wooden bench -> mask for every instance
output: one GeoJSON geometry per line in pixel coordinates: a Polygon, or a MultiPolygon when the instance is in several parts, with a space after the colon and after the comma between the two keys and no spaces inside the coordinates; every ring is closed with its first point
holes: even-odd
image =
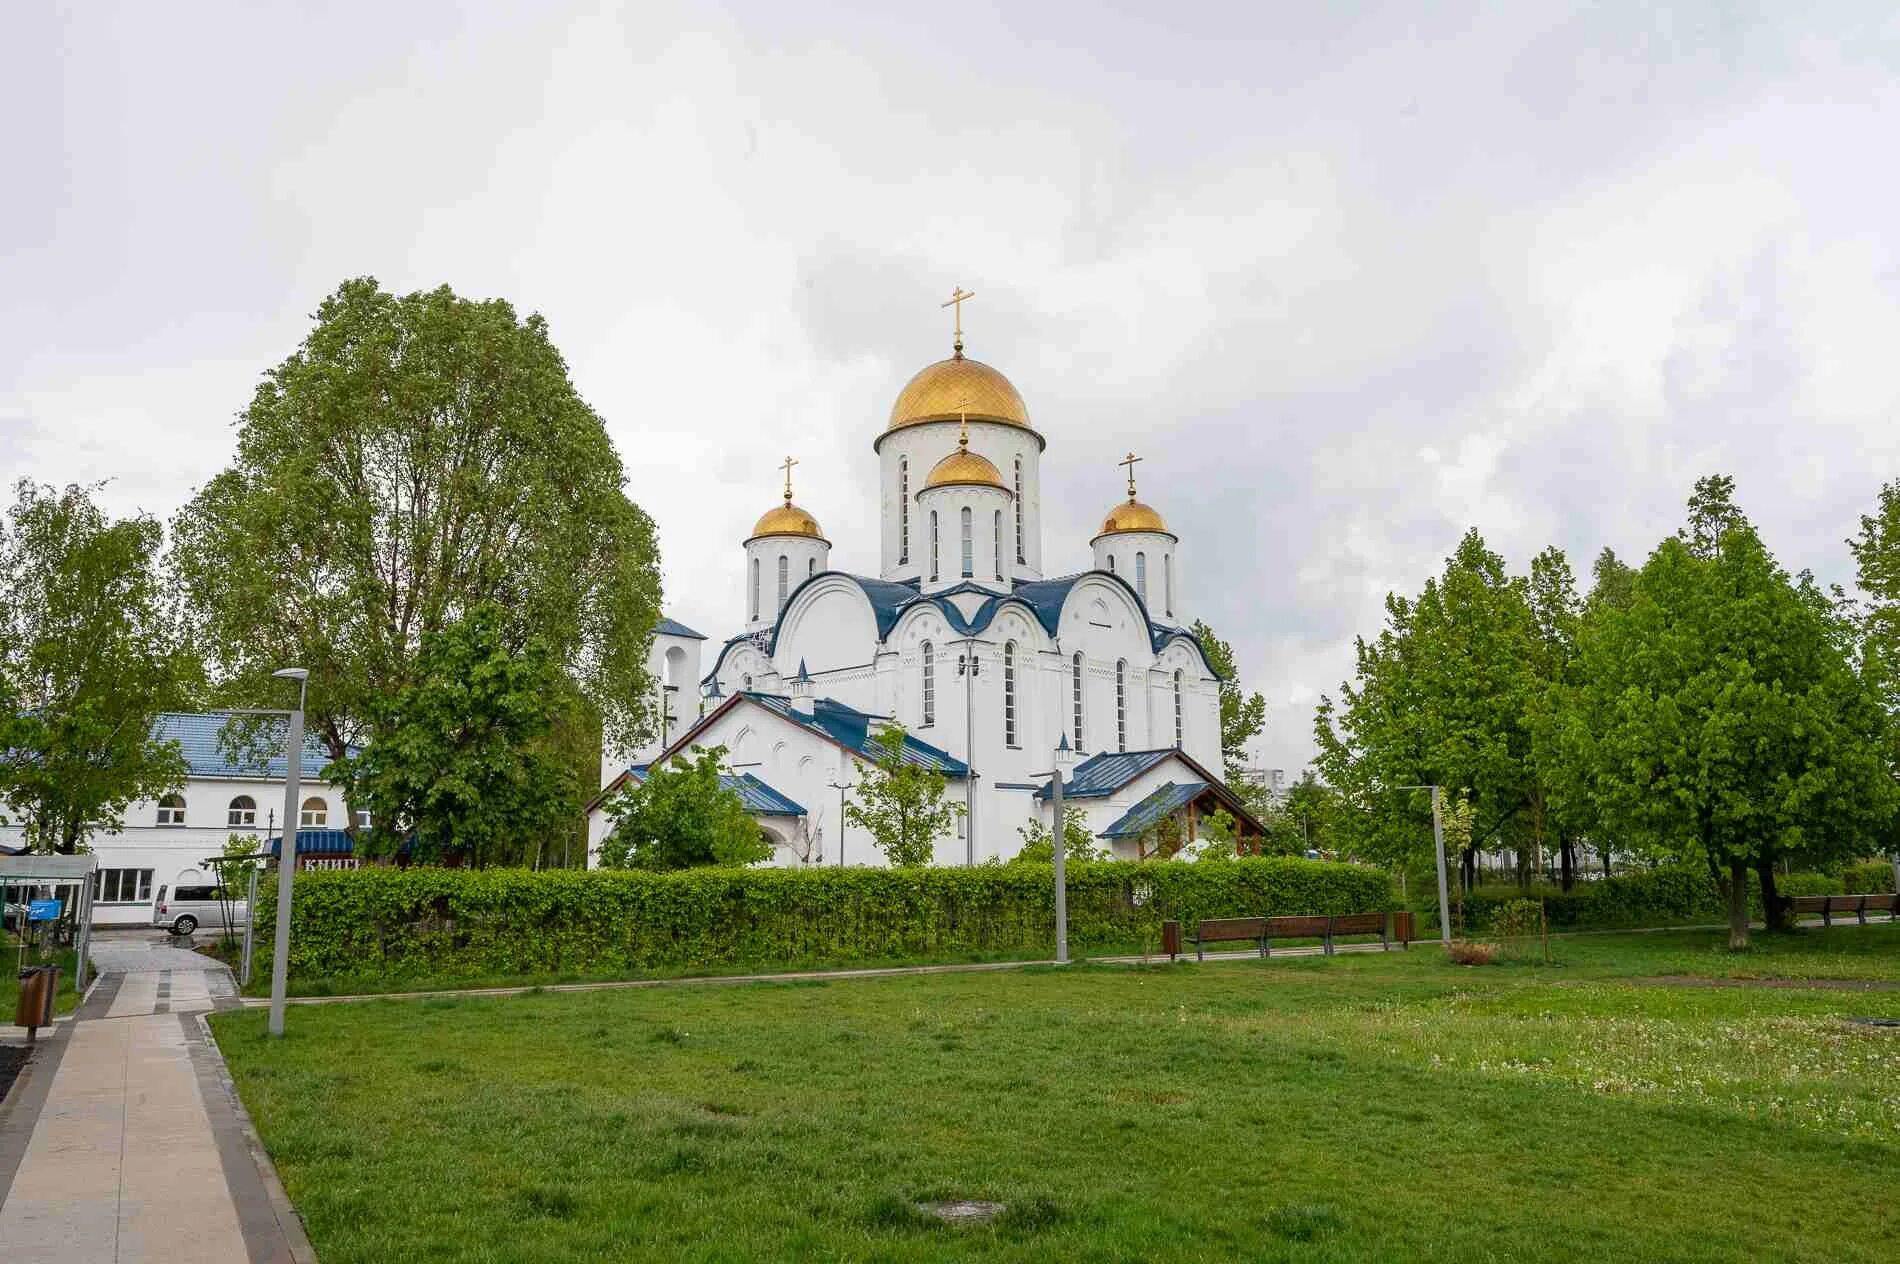
{"type": "Polygon", "coordinates": [[[1356,934],[1376,934],[1381,937],[1382,951],[1389,951],[1390,941],[1388,934],[1386,913],[1381,912],[1336,916],[1330,919],[1328,952],[1331,951],[1331,940],[1336,936],[1356,934]]]}
{"type": "Polygon", "coordinates": [[[1196,939],[1197,960],[1204,960],[1204,943],[1224,941],[1252,941],[1258,943],[1261,957],[1268,956],[1267,931],[1268,919],[1260,917],[1203,919],[1197,924],[1196,939]]]}
{"type": "Polygon", "coordinates": [[[1278,916],[1268,919],[1268,934],[1266,955],[1270,955],[1272,938],[1320,938],[1323,942],[1325,955],[1332,955],[1334,950],[1331,935],[1333,919],[1325,915],[1278,916]]]}
{"type": "Polygon", "coordinates": [[[1860,894],[1856,895],[1794,896],[1791,904],[1797,914],[1821,913],[1825,926],[1831,926],[1831,918],[1835,915],[1855,914],[1859,924],[1867,924],[1867,912],[1887,912],[1890,921],[1900,917],[1900,898],[1893,894],[1860,894]]]}

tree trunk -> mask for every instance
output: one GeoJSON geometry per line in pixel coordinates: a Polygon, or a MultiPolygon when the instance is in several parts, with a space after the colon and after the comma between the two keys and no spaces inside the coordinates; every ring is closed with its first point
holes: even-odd
{"type": "Polygon", "coordinates": [[[1726,892],[1729,906],[1729,947],[1733,952],[1748,948],[1749,927],[1748,888],[1747,880],[1748,872],[1747,861],[1737,858],[1730,861],[1726,892]]]}
{"type": "Polygon", "coordinates": [[[1773,858],[1765,851],[1757,857],[1757,871],[1760,877],[1766,929],[1770,931],[1790,931],[1794,929],[1791,913],[1791,901],[1779,893],[1776,885],[1773,858]]]}
{"type": "Polygon", "coordinates": [[[1611,875],[1611,848],[1607,843],[1601,846],[1601,854],[1603,865],[1603,875],[1607,880],[1611,875]]]}
{"type": "Polygon", "coordinates": [[[1560,856],[1560,873],[1561,889],[1566,892],[1572,891],[1575,879],[1574,867],[1575,861],[1575,842],[1566,836],[1561,838],[1559,846],[1560,856]]]}

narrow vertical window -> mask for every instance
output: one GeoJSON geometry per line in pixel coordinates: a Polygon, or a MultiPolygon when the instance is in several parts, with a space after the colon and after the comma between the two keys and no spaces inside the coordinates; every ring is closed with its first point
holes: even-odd
{"type": "Polygon", "coordinates": [[[761,591],[761,564],[759,558],[754,557],[751,562],[750,619],[757,620],[760,615],[761,591]]]}
{"type": "Polygon", "coordinates": [[[939,578],[940,571],[939,562],[940,543],[939,534],[938,514],[936,510],[931,510],[929,517],[930,579],[934,581],[939,578]]]}
{"type": "Polygon", "coordinates": [[[961,575],[966,578],[973,577],[974,571],[973,515],[970,507],[966,506],[960,510],[959,522],[960,528],[960,545],[961,575]]]}
{"type": "Polygon", "coordinates": [[[789,588],[789,561],[786,555],[780,554],[777,560],[777,606],[781,611],[786,602],[789,588]]]}
{"type": "Polygon", "coordinates": [[[1172,554],[1163,554],[1164,574],[1164,609],[1166,617],[1173,618],[1174,586],[1172,568],[1172,554]]]}
{"type": "Polygon", "coordinates": [[[1135,556],[1135,585],[1137,594],[1146,605],[1147,598],[1145,552],[1138,551],[1135,556]]]}
{"type": "Polygon", "coordinates": [[[1026,562],[1023,499],[1023,459],[1019,456],[1014,459],[1014,485],[1016,561],[1020,564],[1026,562]]]}
{"type": "Polygon", "coordinates": [[[1006,747],[1018,748],[1017,709],[1016,645],[1013,640],[1005,644],[1003,656],[1004,723],[1006,747]]]}
{"type": "Polygon", "coordinates": [[[1003,528],[1002,521],[1002,513],[1000,509],[995,511],[993,524],[994,562],[995,577],[999,580],[1004,578],[1003,528]]]}
{"type": "Polygon", "coordinates": [[[1108,569],[1111,574],[1116,573],[1116,560],[1112,552],[1108,557],[1108,569]]]}
{"type": "Polygon", "coordinates": [[[899,494],[900,510],[899,518],[900,530],[900,564],[909,563],[909,498],[908,458],[903,456],[900,460],[899,494]]]}
{"type": "Polygon", "coordinates": [[[816,557],[808,558],[808,566],[807,577],[809,578],[816,575],[816,557]]]}
{"type": "Polygon", "coordinates": [[[1126,660],[1118,660],[1115,671],[1117,751],[1125,752],[1127,748],[1127,725],[1126,660]]]}
{"type": "Polygon", "coordinates": [[[931,642],[926,641],[921,644],[921,727],[929,727],[934,724],[935,714],[935,690],[934,651],[931,642]]]}
{"type": "Polygon", "coordinates": [[[1183,683],[1183,672],[1177,668],[1173,676],[1173,697],[1175,744],[1177,748],[1184,748],[1183,683]]]}
{"type": "Polygon", "coordinates": [[[1084,731],[1084,659],[1082,654],[1078,652],[1072,658],[1072,714],[1075,748],[1079,753],[1086,750],[1084,731]]]}

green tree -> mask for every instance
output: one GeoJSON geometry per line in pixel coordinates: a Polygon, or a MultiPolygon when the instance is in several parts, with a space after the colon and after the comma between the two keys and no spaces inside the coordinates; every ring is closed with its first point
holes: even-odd
{"type": "Polygon", "coordinates": [[[1534,775],[1528,807],[1530,840],[1540,864],[1547,847],[1556,850],[1562,887],[1570,891],[1576,879],[1578,843],[1590,826],[1587,795],[1575,774],[1571,754],[1576,717],[1577,645],[1585,609],[1568,562],[1562,551],[1553,545],[1532,559],[1526,596],[1532,620],[1526,703],[1534,775]]]}
{"type": "Polygon", "coordinates": [[[1219,679],[1219,703],[1223,778],[1237,793],[1254,789],[1243,775],[1248,767],[1247,745],[1263,731],[1267,702],[1260,692],[1246,693],[1239,682],[1237,666],[1231,645],[1217,636],[1209,625],[1197,619],[1191,630],[1219,679]]]}
{"type": "Polygon", "coordinates": [[[187,706],[203,678],[157,572],[162,529],[147,516],[111,522],[92,500],[91,489],[71,485],[62,491],[21,481],[0,544],[0,740],[0,799],[35,849],[76,852],[96,830],[116,828],[131,801],[159,796],[181,784],[187,767],[176,745],[155,739],[155,722],[162,711],[187,706]]]}
{"type": "Polygon", "coordinates": [[[466,301],[445,288],[397,297],[360,278],[345,283],[322,303],[303,345],[267,375],[241,418],[236,459],[197,494],[176,519],[174,560],[216,673],[235,700],[277,698],[268,674],[288,664],[310,669],[308,723],[333,760],[378,740],[382,702],[414,681],[421,642],[487,602],[504,613],[498,631],[511,650],[538,636],[575,685],[548,698],[548,708],[585,705],[581,729],[599,728],[609,746],[632,746],[651,723],[653,693],[644,664],[661,597],[651,521],[625,496],[622,464],[597,413],[578,395],[540,315],[521,320],[506,301],[466,301]]]}
{"type": "Polygon", "coordinates": [[[1196,824],[1197,841],[1200,845],[1195,856],[1196,862],[1223,862],[1238,859],[1236,818],[1224,808],[1217,808],[1212,812],[1199,818],[1196,824]]]}
{"type": "MultiPolygon", "coordinates": [[[[1865,596],[1858,624],[1858,661],[1863,680],[1881,708],[1885,721],[1885,757],[1890,776],[1900,777],[1900,479],[1881,487],[1875,514],[1860,517],[1860,533],[1848,542],[1857,565],[1857,585],[1865,596]]],[[[1890,818],[1881,839],[1885,850],[1892,856],[1900,856],[1900,817],[1890,818]]]]}
{"type": "Polygon", "coordinates": [[[409,680],[373,706],[368,718],[378,737],[361,753],[332,762],[322,775],[342,788],[353,809],[370,812],[373,828],[358,844],[366,855],[389,855],[410,842],[423,859],[458,851],[474,865],[533,862],[579,811],[584,787],[550,741],[556,708],[548,701],[572,685],[541,638],[532,635],[516,649],[504,639],[505,613],[485,602],[462,617],[424,633],[409,680]]]}
{"type": "Polygon", "coordinates": [[[1774,885],[1774,865],[1785,856],[1809,864],[1863,853],[1893,810],[1895,787],[1881,757],[1882,717],[1872,694],[1850,668],[1839,614],[1806,577],[1791,581],[1732,503],[1732,481],[1718,476],[1698,482],[1688,525],[1679,537],[1664,541],[1636,575],[1630,603],[1585,623],[1580,646],[1588,742],[1583,751],[1603,825],[1629,847],[1707,866],[1729,903],[1731,948],[1748,944],[1748,870],[1758,873],[1771,926],[1785,915],[1774,885]]]}
{"type": "Polygon", "coordinates": [[[934,857],[936,840],[952,830],[965,811],[963,804],[945,800],[947,781],[942,773],[906,760],[903,727],[892,724],[875,734],[873,760],[845,807],[846,821],[869,832],[892,865],[903,867],[928,865],[934,857]]]}
{"type": "Polygon", "coordinates": [[[1271,850],[1279,854],[1302,855],[1309,849],[1336,851],[1339,840],[1335,838],[1334,819],[1340,810],[1334,791],[1308,769],[1287,790],[1273,822],[1274,827],[1268,840],[1271,850]]]}
{"type": "Polygon", "coordinates": [[[710,747],[650,768],[642,781],[631,783],[610,801],[606,809],[613,824],[601,847],[599,859],[602,867],[668,870],[713,866],[741,867],[769,859],[773,849],[737,794],[721,781],[721,766],[727,754],[725,747],[710,747]]]}
{"type": "MultiPolygon", "coordinates": [[[[1095,837],[1088,827],[1085,814],[1064,804],[1064,836],[1066,844],[1066,859],[1072,861],[1089,861],[1109,858],[1107,851],[1099,846],[1095,837]]],[[[1052,863],[1054,858],[1052,833],[1048,825],[1038,817],[1017,830],[1024,842],[1013,861],[1028,863],[1052,863]]]]}

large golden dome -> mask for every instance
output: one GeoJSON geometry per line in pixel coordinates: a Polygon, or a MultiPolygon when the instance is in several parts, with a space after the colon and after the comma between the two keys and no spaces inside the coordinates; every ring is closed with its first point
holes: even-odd
{"type": "Polygon", "coordinates": [[[941,460],[930,470],[924,485],[925,490],[942,486],[973,485],[987,486],[1008,492],[1009,490],[996,466],[986,458],[967,449],[967,440],[956,450],[941,460]]]}
{"type": "Polygon", "coordinates": [[[1033,430],[1023,400],[1009,380],[997,369],[958,354],[923,368],[903,388],[892,407],[885,434],[912,425],[942,421],[955,421],[966,414],[971,420],[997,422],[1033,430]]]}
{"type": "Polygon", "coordinates": [[[784,503],[771,509],[758,520],[751,534],[751,539],[769,536],[799,536],[824,540],[821,529],[813,516],[787,499],[784,503]]]}
{"type": "Polygon", "coordinates": [[[1098,535],[1138,532],[1172,534],[1162,516],[1151,507],[1131,497],[1108,514],[1098,535]]]}

